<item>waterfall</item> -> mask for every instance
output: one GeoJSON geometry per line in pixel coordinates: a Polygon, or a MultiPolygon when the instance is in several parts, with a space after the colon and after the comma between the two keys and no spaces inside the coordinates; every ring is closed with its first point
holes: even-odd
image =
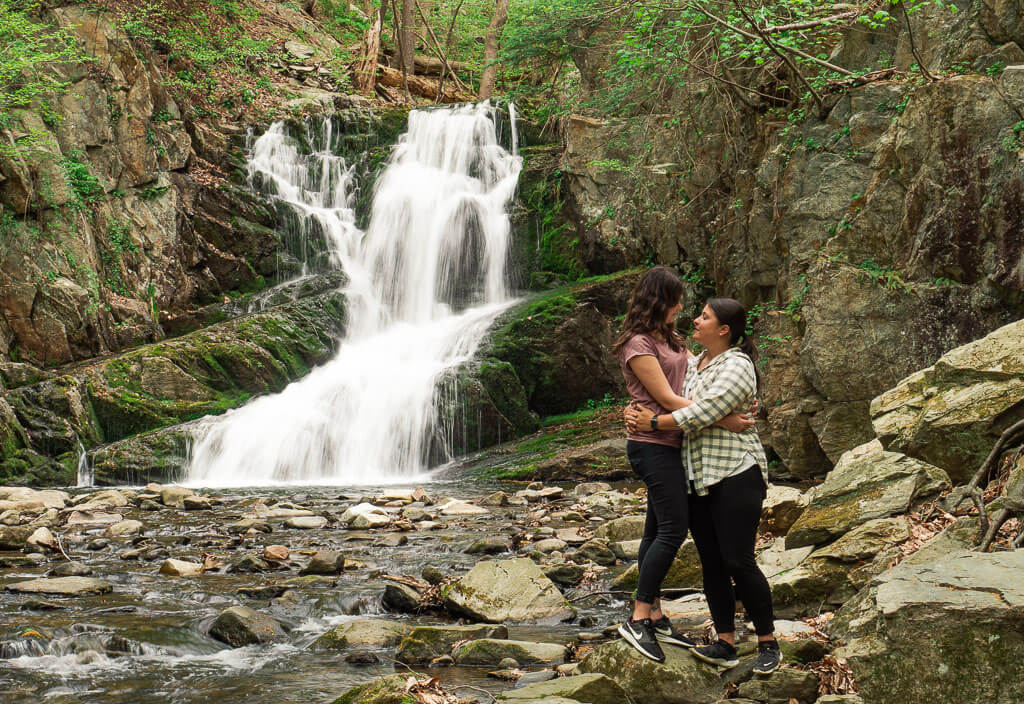
{"type": "Polygon", "coordinates": [[[92,487],[94,484],[94,471],[89,462],[88,454],[80,438],[76,438],[79,455],[76,477],[76,487],[92,487]]]}
{"type": "Polygon", "coordinates": [[[326,127],[312,154],[303,156],[279,122],[253,144],[249,173],[295,213],[302,236],[325,241],[334,265],[343,268],[350,280],[346,288],[349,324],[336,357],[277,395],[261,397],[222,416],[204,419],[197,427],[187,482],[209,486],[265,485],[274,483],[359,484],[407,481],[425,473],[438,422],[434,388],[447,371],[470,359],[494,318],[511,303],[506,274],[510,226],[507,210],[517,184],[522,158],[500,146],[491,105],[482,104],[410,112],[408,127],[376,185],[366,233],[357,228],[352,207],[352,174],[342,158],[330,154],[331,134],[326,127]]]}

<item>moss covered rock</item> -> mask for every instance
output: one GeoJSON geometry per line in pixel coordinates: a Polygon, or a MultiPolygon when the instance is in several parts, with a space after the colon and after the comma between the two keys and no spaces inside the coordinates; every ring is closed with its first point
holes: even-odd
{"type": "Polygon", "coordinates": [[[656,704],[700,704],[714,702],[721,698],[723,693],[723,683],[715,668],[698,661],[685,649],[669,647],[665,649],[666,660],[661,664],[646,658],[624,641],[620,640],[599,646],[578,664],[582,673],[601,673],[611,678],[625,690],[634,701],[656,704]]]}
{"type": "MultiPolygon", "coordinates": [[[[701,588],[703,580],[701,565],[694,541],[688,538],[680,548],[662,583],[662,588],[701,588]]],[[[634,590],[638,583],[638,566],[634,564],[612,581],[612,588],[623,590],[634,590]]]]}
{"type": "Polygon", "coordinates": [[[457,642],[478,639],[486,639],[506,638],[508,633],[507,628],[502,625],[477,624],[462,626],[421,626],[414,628],[410,634],[400,642],[395,658],[400,662],[411,664],[428,663],[437,657],[450,655],[453,647],[457,642]]]}
{"type": "Polygon", "coordinates": [[[544,416],[578,410],[588,400],[623,395],[623,384],[617,363],[609,351],[615,331],[614,319],[624,313],[630,292],[640,272],[632,271],[616,275],[597,278],[544,293],[515,307],[500,318],[480,352],[480,358],[492,358],[511,364],[528,398],[530,409],[544,416]]]}
{"type": "Polygon", "coordinates": [[[343,623],[317,638],[313,645],[317,648],[328,649],[342,649],[350,647],[385,647],[397,645],[412,629],[410,625],[381,619],[361,619],[343,623]]]}
{"type": "Polygon", "coordinates": [[[331,704],[416,704],[417,700],[413,695],[407,693],[406,676],[396,674],[376,679],[368,683],[351,688],[340,697],[334,700],[331,704]]]}
{"type": "Polygon", "coordinates": [[[468,642],[458,647],[453,654],[456,664],[460,665],[497,666],[504,658],[512,658],[522,665],[549,664],[562,664],[569,653],[565,646],[556,644],[502,639],[481,639],[468,642]]]}
{"type": "MultiPolygon", "coordinates": [[[[558,678],[545,682],[531,684],[521,688],[503,693],[498,701],[527,702],[571,701],[592,704],[619,704],[630,701],[630,697],[619,684],[609,677],[598,673],[591,673],[562,678],[558,678]]],[[[634,699],[633,701],[647,701],[634,699]]]]}
{"type": "Polygon", "coordinates": [[[80,447],[94,448],[101,443],[112,443],[91,453],[101,482],[174,479],[184,457],[189,428],[180,423],[237,407],[256,394],[278,391],[330,357],[346,322],[344,296],[334,291],[291,302],[169,340],[137,348],[89,366],[74,368],[69,373],[9,391],[5,399],[18,426],[12,424],[8,440],[0,446],[0,476],[25,477],[18,483],[36,483],[31,477],[55,476],[66,472],[38,456],[57,458],[64,467],[76,465],[80,447]],[[22,439],[30,440],[30,448],[15,447],[22,439]]]}

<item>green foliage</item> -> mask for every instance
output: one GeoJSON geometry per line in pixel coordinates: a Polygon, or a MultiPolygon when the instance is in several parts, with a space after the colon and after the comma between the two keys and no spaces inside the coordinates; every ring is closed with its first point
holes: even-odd
{"type": "Polygon", "coordinates": [[[0,5],[0,101],[0,128],[5,127],[11,118],[11,110],[30,106],[47,93],[60,91],[66,84],[48,67],[82,59],[73,36],[66,30],[39,21],[34,17],[41,5],[31,0],[4,0],[0,5]]]}
{"type": "Polygon", "coordinates": [[[1014,124],[1011,129],[1012,134],[1006,136],[1003,141],[1003,148],[1012,152],[1017,152],[1024,148],[1024,119],[1014,124]]]}
{"type": "Polygon", "coordinates": [[[610,392],[605,394],[601,399],[587,399],[585,406],[586,410],[594,411],[595,410],[621,405],[627,402],[629,400],[627,399],[618,398],[610,392]]]}
{"type": "MultiPolygon", "coordinates": [[[[658,103],[668,93],[686,85],[695,77],[703,81],[709,76],[727,79],[723,66],[741,75],[765,66],[764,79],[755,84],[762,97],[777,95],[780,103],[789,103],[795,96],[803,105],[812,97],[804,81],[788,70],[778,71],[778,49],[787,47],[803,53],[787,53],[787,60],[792,62],[814,88],[820,91],[841,75],[825,65],[830,50],[852,18],[876,31],[928,6],[957,10],[950,0],[891,0],[838,7],[808,0],[771,0],[761,4],[735,3],[724,0],[670,0],[658,3],[640,3],[633,0],[521,0],[511,8],[500,57],[507,65],[522,67],[534,75],[561,75],[561,66],[585,58],[587,50],[599,44],[609,48],[614,60],[602,69],[601,84],[584,103],[577,91],[567,91],[563,85],[552,86],[546,97],[558,94],[609,114],[636,115],[658,103]],[[757,29],[801,25],[794,29],[769,31],[770,43],[757,34],[757,29]],[[860,15],[848,16],[851,9],[860,15]]],[[[540,93],[535,83],[518,85],[519,91],[540,93]]],[[[864,73],[884,65],[859,66],[854,73],[864,73]]]]}
{"type": "MultiPolygon", "coordinates": [[[[324,28],[328,32],[344,46],[353,46],[358,45],[363,31],[368,28],[370,23],[367,18],[355,12],[346,0],[320,0],[320,6],[328,19],[324,28]]],[[[348,63],[358,58],[343,49],[337,58],[348,63]]]]}
{"type": "Polygon", "coordinates": [[[1006,67],[1005,62],[1001,61],[997,61],[985,69],[984,72],[989,76],[993,78],[1000,76],[1006,67]]]}
{"type": "Polygon", "coordinates": [[[138,194],[141,199],[148,201],[152,201],[157,199],[163,195],[169,188],[169,186],[150,186],[140,190],[138,194]]]}
{"type": "MultiPolygon", "coordinates": [[[[259,17],[256,9],[235,0],[211,0],[180,5],[161,0],[147,0],[143,2],[121,7],[118,16],[120,25],[133,40],[166,57],[170,78],[169,85],[180,97],[197,104],[207,101],[231,108],[255,102],[256,93],[253,88],[262,67],[275,57],[271,39],[253,39],[245,25],[259,17]],[[246,80],[236,80],[240,76],[245,76],[246,80]]],[[[152,116],[156,124],[172,118],[165,110],[152,116]]],[[[213,113],[206,108],[201,108],[204,115],[213,113]]]]}
{"type": "Polygon", "coordinates": [[[87,164],[84,160],[84,153],[80,150],[75,150],[70,152],[62,159],[60,163],[66,179],[74,195],[72,202],[73,207],[80,211],[84,211],[103,196],[104,191],[102,186],[96,177],[92,175],[87,164]]]}
{"type": "Polygon", "coordinates": [[[799,289],[795,292],[790,300],[782,311],[798,322],[801,316],[800,312],[802,308],[803,302],[810,289],[810,285],[806,280],[806,274],[802,274],[798,280],[799,289]]]}
{"type": "Polygon", "coordinates": [[[878,285],[888,290],[899,291],[909,294],[913,289],[912,285],[903,279],[904,274],[896,270],[886,268],[879,265],[869,258],[859,265],[860,272],[857,277],[863,282],[868,281],[874,285],[878,285]]]}
{"type": "Polygon", "coordinates": [[[128,295],[129,293],[122,277],[122,269],[124,265],[125,254],[138,252],[137,247],[130,237],[130,226],[127,222],[108,220],[107,227],[108,247],[100,252],[106,274],[104,282],[107,288],[121,295],[128,295]]]}
{"type": "MultiPolygon", "coordinates": [[[[33,0],[1,0],[0,5],[0,130],[12,127],[17,117],[17,110],[33,107],[37,109],[45,125],[52,128],[59,122],[60,116],[53,107],[50,98],[64,90],[67,84],[52,68],[65,63],[83,60],[83,56],[72,34],[67,30],[39,20],[37,15],[41,5],[33,0]]],[[[12,141],[0,140],[0,158],[16,156],[29,159],[37,147],[53,142],[45,130],[31,130],[12,141]]]]}
{"type": "Polygon", "coordinates": [[[575,253],[579,238],[567,239],[569,225],[563,213],[564,201],[561,190],[562,173],[558,168],[543,172],[540,178],[526,185],[521,193],[520,198],[526,207],[537,219],[539,243],[539,255],[538,268],[542,271],[552,272],[564,276],[569,280],[576,280],[585,274],[575,253]]]}

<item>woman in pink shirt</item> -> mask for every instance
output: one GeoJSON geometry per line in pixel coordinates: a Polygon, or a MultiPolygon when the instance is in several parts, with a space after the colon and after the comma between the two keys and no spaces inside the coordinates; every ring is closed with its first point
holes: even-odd
{"type": "MultiPolygon", "coordinates": [[[[659,641],[690,648],[696,643],[674,628],[660,608],[661,585],[689,529],[687,486],[681,464],[682,432],[677,428],[662,429],[654,425],[628,433],[627,453],[632,469],[646,483],[648,496],[645,528],[638,555],[639,578],[632,616],[618,628],[622,637],[645,656],[659,662],[665,660],[659,641]]],[[[683,284],[677,274],[667,267],[654,267],[644,274],[634,288],[620,334],[613,344],[612,352],[619,360],[632,402],[663,414],[690,403],[676,392],[682,388],[690,355],[675,328],[675,320],[682,307],[683,284]]],[[[725,428],[739,432],[753,423],[746,415],[733,414],[718,422],[725,428]]]]}

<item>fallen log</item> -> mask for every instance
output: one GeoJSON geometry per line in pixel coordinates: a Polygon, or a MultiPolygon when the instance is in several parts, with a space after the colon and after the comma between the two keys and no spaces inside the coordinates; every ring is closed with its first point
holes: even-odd
{"type": "MultiPolygon", "coordinates": [[[[471,93],[461,90],[454,86],[445,85],[442,91],[439,79],[417,75],[408,75],[406,79],[410,93],[439,102],[467,102],[475,100],[476,96],[471,93]]],[[[397,69],[378,65],[378,82],[384,86],[393,87],[402,87],[402,72],[397,69]]]]}
{"type": "MultiPolygon", "coordinates": [[[[414,61],[415,71],[417,75],[424,75],[439,76],[443,68],[443,61],[435,56],[423,55],[414,55],[414,61]]],[[[452,70],[459,72],[469,72],[470,66],[464,62],[449,60],[448,63],[452,70]]],[[[396,55],[393,49],[389,47],[385,47],[382,52],[390,57],[394,58],[396,55]]]]}

